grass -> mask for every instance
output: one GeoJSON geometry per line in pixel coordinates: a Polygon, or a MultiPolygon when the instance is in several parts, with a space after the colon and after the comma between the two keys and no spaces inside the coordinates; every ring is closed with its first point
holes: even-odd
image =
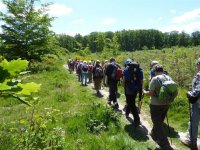
{"type": "MultiPolygon", "coordinates": [[[[0,106],[0,117],[0,149],[45,149],[90,150],[125,150],[138,149],[143,150],[155,148],[155,143],[149,140],[147,136],[139,130],[135,130],[135,128],[118,114],[105,105],[105,100],[94,96],[95,91],[90,88],[84,87],[77,81],[76,76],[69,74],[63,66],[59,65],[50,71],[42,72],[34,74],[30,74],[27,80],[42,84],[41,89],[38,94],[39,98],[39,102],[33,107],[28,107],[11,98],[1,99],[0,106]]],[[[195,72],[194,61],[200,54],[197,46],[193,48],[178,48],[173,51],[170,49],[160,51],[156,50],[152,51],[139,51],[132,53],[123,53],[115,58],[120,62],[123,67],[123,61],[128,58],[132,58],[139,62],[143,69],[145,77],[148,81],[149,63],[154,59],[159,61],[167,70],[175,81],[180,85],[179,94],[169,111],[168,115],[170,126],[170,133],[169,137],[171,137],[176,146],[181,149],[187,149],[180,144],[180,140],[175,136],[177,131],[186,131],[189,117],[188,104],[185,94],[187,90],[185,87],[190,84],[195,72]]],[[[142,110],[147,114],[147,118],[151,124],[149,112],[149,98],[145,96],[143,101],[142,110]]],[[[120,102],[125,103],[125,98],[123,94],[123,87],[119,85],[119,92],[121,93],[120,102]]],[[[92,58],[96,58],[100,59],[101,55],[92,54],[92,58]]],[[[105,57],[101,59],[109,59],[110,55],[105,57]]],[[[90,56],[87,56],[86,60],[90,60],[90,56]]],[[[165,126],[167,132],[167,126],[165,126]]]]}
{"type": "Polygon", "coordinates": [[[17,100],[8,98],[9,99],[1,99],[0,112],[1,116],[0,121],[0,142],[1,146],[0,149],[38,149],[45,148],[49,149],[86,150],[111,150],[152,149],[156,147],[153,142],[148,140],[147,136],[142,134],[140,131],[136,131],[132,125],[127,122],[117,113],[105,105],[104,100],[98,98],[93,95],[96,92],[89,88],[81,86],[74,75],[70,74],[61,66],[58,69],[47,72],[42,72],[30,75],[27,79],[27,81],[32,81],[37,83],[41,83],[42,87],[38,94],[40,98],[38,103],[33,107],[29,107],[19,103],[17,100]]]}

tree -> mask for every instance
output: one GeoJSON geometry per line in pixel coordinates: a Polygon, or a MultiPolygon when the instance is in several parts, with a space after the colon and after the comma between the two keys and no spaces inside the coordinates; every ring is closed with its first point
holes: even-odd
{"type": "Polygon", "coordinates": [[[182,46],[187,47],[189,44],[189,40],[190,38],[189,34],[184,33],[186,32],[181,32],[181,34],[179,36],[179,46],[182,46]]]}
{"type": "Polygon", "coordinates": [[[192,42],[194,46],[200,45],[200,32],[198,31],[194,32],[192,34],[192,42]]]}
{"type": "Polygon", "coordinates": [[[49,44],[52,38],[54,33],[48,28],[51,27],[51,21],[55,18],[50,18],[46,12],[47,8],[50,4],[46,4],[42,5],[40,9],[36,9],[34,5],[37,0],[3,0],[3,2],[7,7],[7,13],[4,13],[0,12],[0,19],[5,23],[1,26],[3,32],[0,36],[2,38],[3,42],[3,48],[2,55],[3,55],[8,59],[12,59],[21,57],[21,58],[25,59],[30,60],[34,59],[39,60],[41,56],[47,53],[49,53],[50,49],[49,44]]]}

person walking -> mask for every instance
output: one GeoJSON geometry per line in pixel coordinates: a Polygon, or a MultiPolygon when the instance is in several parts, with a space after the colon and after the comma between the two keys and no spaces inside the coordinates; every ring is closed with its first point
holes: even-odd
{"type": "Polygon", "coordinates": [[[105,71],[105,73],[107,77],[107,84],[109,88],[109,95],[108,104],[111,105],[113,101],[113,108],[118,109],[119,107],[117,100],[117,85],[118,81],[116,80],[117,72],[117,67],[116,62],[114,58],[110,58],[110,62],[107,67],[105,71]]]}
{"type": "Polygon", "coordinates": [[[164,101],[160,100],[158,96],[160,91],[161,85],[159,81],[166,81],[165,76],[163,76],[164,71],[162,65],[157,64],[157,65],[154,66],[154,70],[155,76],[151,79],[149,87],[149,91],[143,90],[143,93],[146,95],[150,96],[150,109],[151,119],[153,123],[153,127],[151,131],[150,135],[155,142],[164,150],[173,150],[173,148],[171,147],[166,134],[163,128],[164,120],[167,114],[169,108],[169,104],[168,104],[164,101]]]}
{"type": "Polygon", "coordinates": [[[83,61],[81,73],[82,74],[81,77],[82,75],[82,79],[81,82],[82,80],[82,85],[86,85],[85,86],[87,85],[88,75],[88,66],[87,61],[83,61]]]}
{"type": "Polygon", "coordinates": [[[97,60],[92,72],[93,74],[94,88],[95,89],[97,93],[96,94],[97,96],[102,97],[103,96],[100,92],[102,82],[103,76],[103,69],[101,65],[99,60],[97,60]]]}
{"type": "Polygon", "coordinates": [[[108,60],[105,60],[103,66],[104,77],[103,78],[103,85],[106,86],[107,85],[106,81],[107,79],[105,73],[108,63],[108,60]]]}
{"type": "Polygon", "coordinates": [[[192,105],[190,109],[190,119],[188,125],[188,130],[189,132],[186,139],[182,140],[184,139],[181,140],[182,144],[183,144],[188,147],[192,149],[193,150],[198,150],[197,143],[198,132],[198,128],[200,117],[200,58],[198,58],[197,62],[196,60],[197,69],[197,73],[192,82],[192,90],[187,92],[187,95],[189,102],[192,105]]]}
{"type": "Polygon", "coordinates": [[[125,69],[123,73],[123,80],[125,87],[126,105],[127,103],[126,112],[126,119],[127,117],[128,119],[130,111],[133,115],[134,119],[134,123],[136,126],[140,125],[140,119],[138,111],[136,106],[135,103],[138,92],[140,92],[142,88],[143,80],[143,72],[141,68],[140,68],[138,63],[134,62],[130,62],[125,69]]]}
{"type": "Polygon", "coordinates": [[[88,79],[89,79],[88,83],[92,83],[92,77],[93,71],[92,73],[93,69],[93,66],[91,61],[89,61],[88,64],[88,79]]]}

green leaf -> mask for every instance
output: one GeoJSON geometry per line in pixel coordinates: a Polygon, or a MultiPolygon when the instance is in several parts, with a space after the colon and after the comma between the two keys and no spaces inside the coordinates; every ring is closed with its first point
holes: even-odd
{"type": "Polygon", "coordinates": [[[18,60],[13,60],[9,62],[5,59],[6,60],[4,60],[0,63],[0,67],[4,68],[3,69],[3,70],[7,70],[8,72],[11,76],[15,76],[15,75],[20,73],[22,71],[26,70],[28,66],[28,61],[26,60],[16,59],[18,60]]]}
{"type": "Polygon", "coordinates": [[[0,83],[0,91],[10,90],[11,88],[11,87],[4,83],[0,83]]]}
{"type": "Polygon", "coordinates": [[[20,83],[17,85],[23,89],[19,92],[17,94],[27,95],[31,95],[31,93],[34,93],[39,91],[40,90],[40,86],[42,85],[38,84],[37,84],[33,82],[29,82],[31,83],[22,84],[20,83]]]}

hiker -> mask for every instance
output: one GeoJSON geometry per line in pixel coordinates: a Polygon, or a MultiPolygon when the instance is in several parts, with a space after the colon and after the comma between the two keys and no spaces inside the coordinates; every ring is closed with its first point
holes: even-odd
{"type": "Polygon", "coordinates": [[[71,74],[74,70],[74,60],[72,58],[69,62],[68,67],[69,67],[69,71],[71,74]]]}
{"type": "Polygon", "coordinates": [[[117,91],[117,85],[118,81],[116,80],[117,72],[117,67],[116,62],[114,58],[110,58],[110,62],[107,67],[105,73],[107,77],[107,84],[109,88],[109,93],[108,104],[111,105],[113,101],[113,108],[118,109],[119,107],[117,100],[117,95],[116,97],[117,91]]]}
{"type": "Polygon", "coordinates": [[[77,69],[78,79],[79,82],[82,82],[82,67],[83,63],[82,60],[80,60],[77,65],[77,69]]]}
{"type": "Polygon", "coordinates": [[[190,119],[188,125],[188,130],[189,132],[187,136],[187,139],[183,140],[180,141],[185,145],[189,147],[193,150],[197,150],[198,149],[197,146],[198,128],[200,116],[200,59],[199,57],[196,63],[197,67],[197,71],[198,71],[192,82],[192,90],[187,92],[187,95],[189,102],[192,105],[190,109],[190,119]]]}
{"type": "Polygon", "coordinates": [[[141,68],[140,68],[138,63],[134,62],[129,62],[131,63],[128,63],[126,68],[125,69],[123,73],[124,73],[123,76],[124,74],[123,80],[125,87],[126,105],[127,103],[126,111],[125,116],[126,114],[126,119],[127,117],[128,119],[130,111],[133,115],[134,119],[134,123],[136,126],[140,125],[140,119],[137,108],[135,104],[136,96],[137,98],[137,93],[141,91],[143,82],[143,72],[141,68]]]}
{"type": "Polygon", "coordinates": [[[103,66],[104,75],[103,80],[103,85],[106,86],[107,85],[106,81],[106,77],[105,72],[108,64],[108,60],[105,60],[103,66]]]}
{"type": "Polygon", "coordinates": [[[102,97],[102,94],[100,93],[101,85],[103,77],[103,69],[101,65],[99,60],[97,60],[92,72],[93,72],[93,77],[94,85],[94,89],[95,89],[97,93],[96,94],[97,96],[102,97]]]}
{"type": "Polygon", "coordinates": [[[158,96],[157,95],[159,94],[161,86],[159,82],[159,80],[165,81],[165,76],[163,76],[163,69],[162,65],[157,64],[154,68],[155,78],[154,76],[150,82],[149,89],[149,91],[143,90],[144,94],[150,96],[150,109],[151,119],[153,123],[153,127],[151,131],[150,135],[155,142],[164,150],[173,150],[173,148],[171,147],[166,134],[165,133],[163,128],[164,120],[167,115],[168,110],[169,108],[169,104],[168,104],[164,101],[160,100],[158,96]]]}
{"type": "MultiPolygon", "coordinates": [[[[133,61],[133,60],[129,58],[125,60],[127,61],[124,62],[124,66],[123,75],[124,77],[124,71],[128,65],[129,64],[133,61]]],[[[125,97],[127,97],[126,94],[125,85],[124,84],[124,80],[123,78],[124,91],[125,97]]],[[[125,111],[126,112],[127,105],[126,103],[123,109],[123,111],[125,111]]],[[[127,112],[127,114],[131,113],[129,112],[127,112]]],[[[127,101],[127,100],[126,99],[126,101],[127,101]]]]}
{"type": "Polygon", "coordinates": [[[151,80],[155,75],[154,70],[154,66],[158,64],[159,64],[159,62],[155,60],[153,60],[150,65],[150,74],[149,81],[151,81],[151,80]]]}
{"type": "Polygon", "coordinates": [[[88,77],[89,81],[87,82],[92,83],[92,76],[93,66],[91,61],[89,61],[88,64],[88,77]]]}
{"type": "Polygon", "coordinates": [[[83,61],[83,63],[81,72],[82,76],[81,74],[82,78],[82,85],[86,85],[85,86],[87,85],[88,73],[88,66],[87,61],[83,61]]]}

